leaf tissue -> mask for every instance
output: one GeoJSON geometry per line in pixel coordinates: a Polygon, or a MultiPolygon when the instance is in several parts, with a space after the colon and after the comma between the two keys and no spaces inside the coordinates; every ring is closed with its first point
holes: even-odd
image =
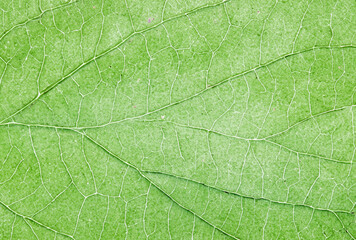
{"type": "Polygon", "coordinates": [[[232,0],[181,1],[174,0],[0,0],[0,239],[125,239],[129,240],[144,239],[262,239],[355,239],[356,162],[356,2],[352,0],[254,0],[250,1],[232,0]]]}

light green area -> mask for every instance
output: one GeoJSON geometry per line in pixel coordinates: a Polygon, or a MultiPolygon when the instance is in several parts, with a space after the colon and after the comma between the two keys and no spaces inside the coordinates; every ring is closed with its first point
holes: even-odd
{"type": "Polygon", "coordinates": [[[354,0],[294,1],[253,1],[221,0],[199,1],[157,0],[147,1],[119,0],[60,1],[48,0],[2,0],[0,4],[0,239],[267,239],[355,239],[356,168],[354,162],[356,150],[356,58],[355,40],[356,32],[356,4],[354,0]]]}

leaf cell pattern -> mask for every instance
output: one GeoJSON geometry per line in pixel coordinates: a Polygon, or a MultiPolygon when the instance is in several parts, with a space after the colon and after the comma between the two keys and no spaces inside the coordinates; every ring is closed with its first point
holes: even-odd
{"type": "Polygon", "coordinates": [[[0,4],[0,239],[356,239],[355,207],[356,193],[354,158],[356,150],[356,59],[354,39],[356,34],[356,2],[351,0],[299,1],[278,0],[262,1],[210,0],[206,1],[148,0],[139,1],[129,0],[60,0],[3,0],[0,4]]]}

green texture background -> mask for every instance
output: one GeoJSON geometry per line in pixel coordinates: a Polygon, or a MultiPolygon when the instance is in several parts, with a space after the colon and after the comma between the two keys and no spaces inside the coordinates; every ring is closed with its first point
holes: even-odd
{"type": "Polygon", "coordinates": [[[354,0],[293,1],[191,0],[81,0],[77,1],[37,0],[0,0],[0,239],[185,239],[355,239],[356,167],[354,163],[356,147],[356,51],[355,47],[356,23],[356,4],[354,0]]]}

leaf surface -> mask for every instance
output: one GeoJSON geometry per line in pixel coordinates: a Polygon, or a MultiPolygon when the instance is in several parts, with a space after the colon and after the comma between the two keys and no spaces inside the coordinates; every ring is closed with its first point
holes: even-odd
{"type": "Polygon", "coordinates": [[[0,2],[0,130],[0,239],[269,239],[354,239],[356,235],[354,208],[356,199],[354,158],[356,149],[356,97],[355,46],[353,42],[356,32],[356,6],[354,1],[200,1],[116,1],[112,0],[72,1],[5,1],[0,2]]]}

